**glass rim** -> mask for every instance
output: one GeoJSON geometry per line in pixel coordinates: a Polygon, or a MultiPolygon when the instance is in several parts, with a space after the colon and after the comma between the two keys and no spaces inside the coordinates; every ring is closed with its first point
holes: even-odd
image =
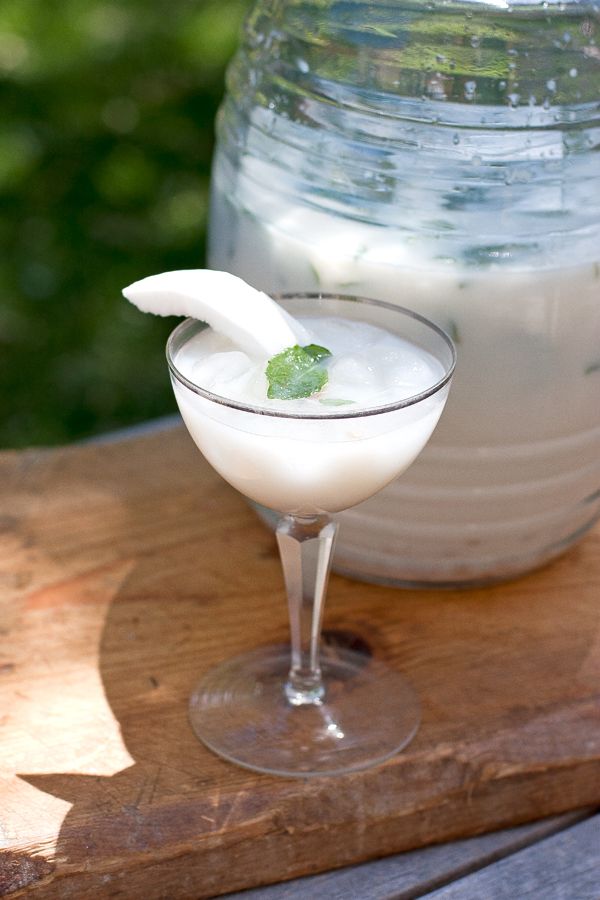
{"type": "Polygon", "coordinates": [[[353,411],[337,410],[320,414],[296,412],[253,405],[216,394],[190,381],[177,367],[174,360],[173,347],[178,338],[193,324],[209,326],[201,320],[188,317],[178,324],[169,335],[166,346],[166,355],[169,371],[174,378],[191,391],[216,404],[252,414],[286,419],[324,421],[335,419],[353,419],[383,414],[415,405],[439,392],[451,379],[454,373],[457,357],[455,345],[447,333],[433,322],[411,309],[383,301],[361,296],[331,292],[284,292],[270,295],[275,302],[290,300],[339,300],[380,307],[416,320],[438,335],[446,345],[451,355],[450,365],[444,367],[444,376],[425,390],[406,398],[380,406],[363,408],[353,411]]]}

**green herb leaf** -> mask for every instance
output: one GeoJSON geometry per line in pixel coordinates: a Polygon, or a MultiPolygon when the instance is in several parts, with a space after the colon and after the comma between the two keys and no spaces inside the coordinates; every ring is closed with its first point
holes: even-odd
{"type": "Polygon", "coordinates": [[[321,398],[319,401],[322,405],[327,406],[336,407],[338,406],[353,405],[356,401],[334,398],[321,398]]]}
{"type": "Polygon", "coordinates": [[[311,356],[314,361],[318,362],[332,355],[330,351],[326,348],[319,345],[313,344],[309,344],[302,348],[305,352],[311,356]]]}
{"type": "Polygon", "coordinates": [[[328,375],[321,361],[332,355],[327,349],[316,345],[309,345],[305,348],[295,345],[277,354],[269,360],[266,369],[266,374],[269,384],[267,395],[270,399],[296,399],[310,396],[322,389],[327,382],[328,375]]]}

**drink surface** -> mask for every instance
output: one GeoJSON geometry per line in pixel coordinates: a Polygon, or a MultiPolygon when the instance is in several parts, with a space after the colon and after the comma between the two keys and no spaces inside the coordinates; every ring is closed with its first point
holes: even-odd
{"type": "Polygon", "coordinates": [[[311,342],[327,348],[332,354],[326,365],[328,380],[322,389],[310,397],[287,400],[267,398],[266,358],[258,358],[242,352],[230,339],[210,329],[201,330],[183,346],[176,357],[177,367],[188,380],[214,394],[243,403],[272,410],[278,409],[292,415],[306,414],[327,416],[336,410],[347,413],[401,402],[427,390],[443,378],[444,368],[431,354],[398,336],[365,322],[323,316],[302,318],[300,322],[310,336],[311,342]]]}

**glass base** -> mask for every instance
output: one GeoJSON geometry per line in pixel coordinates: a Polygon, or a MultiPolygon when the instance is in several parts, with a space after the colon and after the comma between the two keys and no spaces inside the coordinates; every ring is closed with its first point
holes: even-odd
{"type": "Polygon", "coordinates": [[[194,732],[208,748],[229,761],[259,772],[292,777],[324,776],[349,772],[374,766],[389,758],[405,747],[416,733],[420,719],[419,703],[411,686],[393,669],[365,655],[342,648],[324,650],[321,665],[326,691],[322,701],[299,706],[289,703],[284,691],[290,664],[289,649],[280,646],[260,648],[227,661],[208,672],[192,694],[188,711],[194,732]]]}

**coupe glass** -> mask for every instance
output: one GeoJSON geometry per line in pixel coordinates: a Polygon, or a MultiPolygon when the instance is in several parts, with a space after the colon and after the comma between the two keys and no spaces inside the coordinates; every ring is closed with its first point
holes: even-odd
{"type": "Polygon", "coordinates": [[[195,733],[211,750],[230,761],[254,770],[285,776],[321,776],[368,768],[394,755],[412,739],[419,725],[419,703],[411,686],[392,666],[349,649],[320,647],[322,614],[337,526],[330,515],[367,499],[407,468],[427,442],[443,410],[455,364],[455,348],[445,333],[421,316],[401,307],[368,299],[338,295],[296,294],[276,298],[293,316],[337,316],[375,325],[396,334],[432,355],[440,364],[439,378],[420,393],[386,405],[352,411],[348,406],[325,407],[323,416],[246,404],[216,395],[187,379],[178,368],[178,355],[193,336],[207,326],[190,318],[175,328],[167,343],[167,358],[176,399],[190,435],[212,466],[245,496],[280,513],[276,534],[284,573],[290,622],[291,648],[263,646],[226,661],[208,672],[196,687],[190,701],[190,720],[195,733]]]}

